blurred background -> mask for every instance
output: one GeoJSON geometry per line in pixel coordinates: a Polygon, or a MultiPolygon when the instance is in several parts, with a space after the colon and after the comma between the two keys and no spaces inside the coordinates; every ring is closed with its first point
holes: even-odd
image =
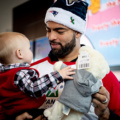
{"type": "MultiPolygon", "coordinates": [[[[86,30],[85,34],[81,37],[81,43],[92,47],[102,53],[105,58],[107,61],[111,69],[119,80],[120,82],[120,29],[120,0],[84,0],[89,3],[89,7],[87,17],[87,23],[86,30]]],[[[55,0],[42,0],[44,1],[38,0],[0,0],[0,32],[9,32],[11,31],[20,32],[26,35],[30,40],[31,48],[33,52],[34,56],[33,62],[38,60],[47,56],[47,55],[50,50],[48,39],[46,36],[46,32],[45,28],[44,19],[46,11],[48,8],[54,1],[55,0]]]]}

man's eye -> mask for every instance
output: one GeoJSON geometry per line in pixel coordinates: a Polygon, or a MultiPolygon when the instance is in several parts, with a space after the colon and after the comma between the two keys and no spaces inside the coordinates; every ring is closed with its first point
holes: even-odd
{"type": "Polygon", "coordinates": [[[65,32],[63,31],[58,31],[59,34],[63,34],[65,32]]]}

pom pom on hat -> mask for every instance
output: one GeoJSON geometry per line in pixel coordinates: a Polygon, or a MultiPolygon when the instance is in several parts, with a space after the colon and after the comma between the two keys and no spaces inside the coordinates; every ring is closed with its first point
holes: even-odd
{"type": "Polygon", "coordinates": [[[86,16],[88,5],[87,3],[81,0],[57,0],[47,11],[45,18],[45,23],[49,22],[47,21],[52,21],[63,25],[67,27],[72,29],[81,33],[84,33],[86,25],[86,16]]]}

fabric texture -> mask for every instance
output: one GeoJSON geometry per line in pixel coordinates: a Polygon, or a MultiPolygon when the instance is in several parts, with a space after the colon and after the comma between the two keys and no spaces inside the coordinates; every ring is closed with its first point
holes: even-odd
{"type": "Polygon", "coordinates": [[[14,84],[14,79],[15,73],[21,69],[26,69],[22,67],[20,68],[12,69],[1,74],[0,75],[0,81],[1,79],[0,86],[0,104],[4,113],[5,114],[10,116],[14,114],[23,110],[31,109],[36,108],[37,108],[43,104],[46,98],[45,96],[41,97],[40,97],[37,99],[33,97],[31,97],[25,94],[24,92],[20,91],[20,89],[16,86],[14,84]]]}
{"type": "Polygon", "coordinates": [[[69,0],[57,0],[47,11],[45,18],[45,23],[49,22],[47,21],[52,21],[56,22],[60,24],[62,24],[72,29],[81,33],[84,33],[86,25],[86,16],[88,5],[87,3],[81,0],[75,1],[71,3],[70,4],[69,0]]]}
{"type": "Polygon", "coordinates": [[[57,86],[57,84],[61,83],[63,80],[59,73],[57,72],[53,72],[48,75],[49,74],[42,76],[40,79],[38,71],[29,67],[27,67],[31,65],[25,64],[21,64],[17,63],[19,64],[10,65],[6,66],[2,65],[0,67],[0,108],[0,116],[2,116],[2,114],[5,114],[9,116],[13,115],[24,110],[26,110],[27,112],[28,109],[39,108],[44,102],[46,98],[45,93],[46,95],[46,92],[53,88],[57,86]],[[2,112],[3,110],[4,112],[4,113],[2,112]],[[42,96],[44,97],[41,97],[42,96]]]}
{"type": "MultiPolygon", "coordinates": [[[[87,113],[89,111],[91,104],[92,100],[92,96],[91,95],[99,91],[99,89],[102,85],[102,81],[101,80],[97,80],[91,73],[85,70],[80,70],[76,69],[75,71],[76,73],[77,74],[73,75],[74,79],[73,81],[71,80],[65,81],[65,85],[63,91],[61,95],[58,99],[59,102],[64,104],[66,106],[75,110],[83,113],[87,113]]],[[[64,64],[60,67],[63,68],[65,65],[64,64]]]]}
{"type": "MultiPolygon", "coordinates": [[[[43,75],[40,79],[38,71],[34,70],[36,69],[31,69],[27,68],[29,69],[22,69],[17,72],[14,77],[14,84],[22,91],[28,95],[32,97],[36,97],[36,98],[44,95],[47,90],[51,88],[51,89],[57,86],[57,84],[61,83],[63,80],[59,73],[57,72],[58,71],[52,72],[50,74],[43,75]]],[[[0,66],[0,71],[3,72],[10,70],[14,68],[23,67],[27,67],[31,66],[27,63],[18,63],[16,64],[12,64],[7,66],[1,65],[0,66]]]]}
{"type": "Polygon", "coordinates": [[[109,120],[120,120],[120,116],[119,116],[110,110],[110,115],[109,120]]]}
{"type": "Polygon", "coordinates": [[[80,70],[76,70],[76,73],[74,77],[74,84],[79,93],[84,97],[90,96],[95,93],[97,93],[102,85],[103,85],[101,80],[96,79],[93,75],[93,74],[83,69],[78,69],[80,70]]]}

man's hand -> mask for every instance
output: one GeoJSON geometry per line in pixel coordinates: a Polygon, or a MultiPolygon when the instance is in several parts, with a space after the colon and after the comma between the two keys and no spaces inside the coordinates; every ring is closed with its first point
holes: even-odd
{"type": "Polygon", "coordinates": [[[109,93],[106,89],[105,87],[101,87],[98,93],[94,94],[93,96],[93,100],[92,100],[95,106],[95,113],[99,118],[101,120],[108,120],[109,118],[110,112],[108,108],[109,100],[110,100],[109,93]]]}

